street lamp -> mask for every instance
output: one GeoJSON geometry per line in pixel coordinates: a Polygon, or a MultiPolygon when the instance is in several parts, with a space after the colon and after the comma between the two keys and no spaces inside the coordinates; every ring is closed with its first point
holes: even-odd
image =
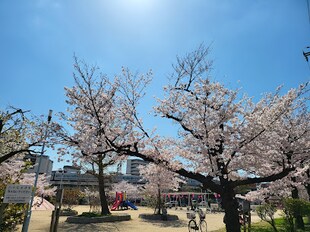
{"type": "Polygon", "coordinates": [[[39,174],[40,169],[42,161],[42,157],[44,153],[45,146],[45,142],[48,134],[49,125],[51,121],[52,115],[52,110],[49,110],[46,129],[44,134],[42,147],[41,152],[39,157],[39,161],[36,172],[34,186],[32,190],[31,199],[27,209],[24,223],[22,228],[22,232],[28,232],[28,228],[30,223],[31,214],[32,212],[31,210],[37,185],[39,174]]]}

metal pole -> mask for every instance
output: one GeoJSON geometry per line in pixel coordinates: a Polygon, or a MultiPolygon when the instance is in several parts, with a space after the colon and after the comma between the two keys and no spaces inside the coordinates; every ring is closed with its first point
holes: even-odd
{"type": "Polygon", "coordinates": [[[40,155],[39,160],[38,166],[36,172],[34,186],[33,188],[31,197],[30,202],[27,209],[25,218],[22,229],[22,232],[28,232],[28,228],[30,223],[31,214],[32,212],[31,210],[37,185],[39,174],[40,169],[42,161],[42,157],[44,153],[45,145],[45,141],[47,137],[48,132],[48,128],[52,117],[52,110],[49,110],[49,112],[47,122],[47,127],[44,134],[42,147],[40,155]]]}
{"type": "MultiPolygon", "coordinates": [[[[50,227],[50,232],[57,232],[57,228],[58,226],[60,213],[62,202],[64,189],[63,186],[63,182],[64,170],[62,170],[61,173],[61,178],[60,183],[57,187],[56,198],[55,207],[53,211],[52,212],[51,222],[50,227]]],[[[60,173],[60,170],[59,171],[60,173]]]]}
{"type": "Polygon", "coordinates": [[[59,188],[57,189],[56,198],[55,209],[52,213],[52,216],[50,228],[50,232],[57,232],[57,230],[59,219],[61,207],[63,195],[63,188],[59,188]]]}

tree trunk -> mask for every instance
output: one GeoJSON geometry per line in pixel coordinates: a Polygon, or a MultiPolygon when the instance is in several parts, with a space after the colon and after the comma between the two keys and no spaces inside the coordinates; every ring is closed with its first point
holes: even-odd
{"type": "Polygon", "coordinates": [[[161,192],[159,187],[158,186],[158,190],[157,201],[156,205],[157,211],[155,208],[155,214],[161,214],[161,192]]]}
{"type": "MultiPolygon", "coordinates": [[[[298,229],[302,229],[303,231],[305,227],[302,215],[301,215],[297,214],[299,215],[294,215],[296,220],[295,223],[296,221],[296,228],[298,229]]],[[[297,187],[293,187],[292,194],[292,198],[295,199],[299,199],[299,196],[297,187]]]]}
{"type": "Polygon", "coordinates": [[[278,231],[274,222],[274,220],[271,225],[274,231],[274,232],[278,232],[278,231]]]}
{"type": "MultiPolygon", "coordinates": [[[[310,183],[309,182],[305,184],[305,187],[307,191],[308,197],[308,201],[310,201],[310,183]]],[[[309,181],[310,177],[310,168],[308,168],[306,172],[306,174],[308,178],[309,181]]]]}
{"type": "Polygon", "coordinates": [[[305,186],[308,194],[308,201],[310,201],[310,184],[306,184],[305,186]]]}
{"type": "Polygon", "coordinates": [[[292,194],[292,198],[295,199],[299,199],[298,190],[296,187],[293,187],[292,194]]]}
{"type": "Polygon", "coordinates": [[[227,184],[224,188],[221,196],[222,200],[222,207],[223,207],[225,211],[224,222],[226,225],[226,231],[229,232],[240,232],[241,227],[239,221],[238,202],[236,198],[235,197],[235,193],[233,189],[227,184]]]}
{"type": "Polygon", "coordinates": [[[106,197],[105,190],[104,179],[103,168],[102,164],[100,164],[98,165],[99,171],[98,179],[99,185],[99,192],[101,207],[101,215],[106,215],[110,214],[110,213],[106,197]]]}
{"type": "Polygon", "coordinates": [[[4,227],[3,223],[4,219],[4,212],[6,208],[8,205],[8,203],[2,203],[0,206],[0,231],[3,225],[4,227]]]}

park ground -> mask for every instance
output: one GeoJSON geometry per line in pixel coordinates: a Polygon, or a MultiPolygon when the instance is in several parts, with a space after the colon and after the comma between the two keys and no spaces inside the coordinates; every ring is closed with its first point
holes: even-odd
{"type": "MultiPolygon", "coordinates": [[[[116,232],[135,232],[139,231],[144,232],[155,232],[159,231],[166,232],[187,232],[188,230],[187,225],[189,220],[186,216],[187,208],[179,209],[168,209],[168,214],[178,215],[179,220],[175,221],[148,221],[138,218],[139,214],[148,213],[153,213],[153,209],[145,207],[139,207],[139,210],[112,211],[112,214],[125,213],[132,215],[130,221],[108,223],[82,224],[72,224],[65,222],[67,217],[60,217],[58,229],[58,232],[86,232],[90,231],[93,232],[97,231],[116,232]]],[[[29,229],[30,232],[49,232],[51,217],[51,211],[34,210],[32,213],[29,229]]],[[[224,228],[223,218],[224,214],[222,213],[214,213],[205,215],[208,227],[208,231],[215,231],[224,228]]],[[[77,206],[72,208],[80,213],[89,211],[89,206],[77,206]]],[[[260,221],[259,217],[254,213],[252,213],[252,222],[256,222],[260,221]]],[[[19,230],[20,232],[21,226],[20,225],[19,230]]]]}

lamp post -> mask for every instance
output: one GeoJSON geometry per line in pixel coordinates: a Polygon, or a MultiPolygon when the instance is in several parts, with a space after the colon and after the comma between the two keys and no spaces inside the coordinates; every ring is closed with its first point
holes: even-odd
{"type": "Polygon", "coordinates": [[[52,115],[52,110],[49,110],[46,129],[44,134],[42,147],[41,152],[39,157],[39,161],[36,172],[34,185],[33,188],[31,196],[30,202],[28,205],[28,207],[26,213],[25,218],[22,229],[22,232],[28,232],[28,227],[29,227],[32,210],[31,210],[37,185],[40,169],[42,161],[42,157],[44,153],[45,145],[45,141],[47,137],[48,133],[49,125],[51,121],[52,115]]]}

